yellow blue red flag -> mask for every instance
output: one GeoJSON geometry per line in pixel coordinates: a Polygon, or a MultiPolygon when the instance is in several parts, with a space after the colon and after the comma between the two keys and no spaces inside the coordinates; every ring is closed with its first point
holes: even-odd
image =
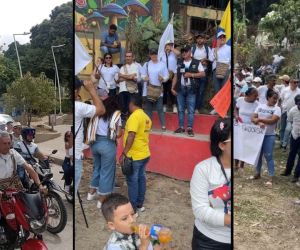
{"type": "Polygon", "coordinates": [[[218,28],[217,33],[217,38],[221,32],[226,34],[226,44],[230,46],[231,46],[231,14],[230,1],[229,1],[224,13],[222,17],[221,22],[218,28]]]}

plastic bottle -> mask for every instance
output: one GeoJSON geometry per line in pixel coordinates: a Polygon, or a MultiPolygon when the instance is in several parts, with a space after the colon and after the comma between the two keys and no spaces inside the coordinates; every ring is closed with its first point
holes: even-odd
{"type": "MultiPolygon", "coordinates": [[[[155,224],[150,227],[147,227],[145,232],[146,234],[150,234],[150,237],[155,240],[158,240],[161,244],[165,244],[169,243],[172,239],[172,233],[170,229],[158,224],[155,224]]],[[[137,224],[132,224],[131,228],[134,233],[138,233],[139,231],[139,225],[137,224]]]]}

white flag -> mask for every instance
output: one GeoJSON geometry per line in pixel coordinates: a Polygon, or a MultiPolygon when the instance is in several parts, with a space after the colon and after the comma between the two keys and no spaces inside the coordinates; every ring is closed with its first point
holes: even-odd
{"type": "Polygon", "coordinates": [[[173,20],[174,14],[173,12],[171,19],[164,32],[160,40],[158,52],[158,57],[159,59],[162,58],[165,52],[164,51],[166,42],[169,41],[167,42],[172,41],[170,42],[174,43],[174,37],[173,20]]]}
{"type": "Polygon", "coordinates": [[[91,62],[92,58],[87,52],[79,39],[75,33],[75,75],[76,75],[85,67],[91,62]]]}

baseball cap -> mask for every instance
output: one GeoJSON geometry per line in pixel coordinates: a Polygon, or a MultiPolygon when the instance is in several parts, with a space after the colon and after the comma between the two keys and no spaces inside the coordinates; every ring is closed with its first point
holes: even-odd
{"type": "Polygon", "coordinates": [[[181,52],[187,52],[191,50],[191,46],[187,44],[185,45],[181,48],[181,52]]]}
{"type": "Polygon", "coordinates": [[[253,82],[260,82],[261,84],[262,80],[260,77],[255,77],[253,80],[253,82]]]}
{"type": "Polygon", "coordinates": [[[283,75],[279,77],[280,80],[289,81],[290,79],[291,78],[287,75],[283,75]]]}
{"type": "Polygon", "coordinates": [[[221,37],[222,35],[226,37],[226,33],[224,31],[220,31],[217,35],[217,38],[221,37]]]}
{"type": "Polygon", "coordinates": [[[158,54],[158,50],[156,48],[153,48],[149,49],[149,54],[152,55],[157,55],[158,54]]]}

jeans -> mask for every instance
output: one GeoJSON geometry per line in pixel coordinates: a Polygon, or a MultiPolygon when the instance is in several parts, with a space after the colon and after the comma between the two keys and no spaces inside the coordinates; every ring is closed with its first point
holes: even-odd
{"type": "Polygon", "coordinates": [[[230,250],[231,248],[231,244],[219,242],[209,238],[203,234],[194,226],[192,242],[192,250],[230,250]]]}
{"type": "Polygon", "coordinates": [[[287,122],[286,127],[284,131],[284,134],[282,144],[283,147],[286,147],[290,141],[291,134],[292,128],[292,124],[289,122],[287,122]]]}
{"type": "Polygon", "coordinates": [[[64,173],[64,175],[65,185],[70,186],[72,182],[74,171],[74,165],[73,167],[70,163],[70,158],[66,157],[65,158],[62,166],[64,173]]]}
{"type": "Polygon", "coordinates": [[[152,121],[152,114],[153,110],[157,110],[160,122],[162,127],[164,127],[166,126],[165,115],[163,111],[163,99],[164,98],[160,97],[159,98],[156,102],[152,102],[147,99],[146,98],[145,105],[145,112],[150,118],[152,121]]]}
{"type": "Polygon", "coordinates": [[[264,138],[261,150],[256,168],[256,173],[259,174],[261,173],[262,161],[263,154],[266,160],[268,169],[268,173],[270,177],[273,177],[275,173],[275,167],[273,157],[273,151],[275,143],[275,140],[276,136],[274,135],[265,135],[264,138]]]}
{"type": "Polygon", "coordinates": [[[193,128],[194,119],[194,115],[196,99],[196,95],[193,89],[189,86],[190,87],[181,86],[179,91],[178,92],[177,97],[178,109],[179,123],[179,127],[184,128],[185,108],[187,105],[188,115],[188,126],[189,128],[193,128]]]}
{"type": "Polygon", "coordinates": [[[133,171],[132,175],[126,177],[128,189],[128,196],[133,208],[136,212],[137,207],[142,207],[145,199],[146,187],[146,178],[145,173],[146,165],[151,157],[149,157],[142,160],[133,161],[133,171]]]}
{"type": "Polygon", "coordinates": [[[100,49],[104,56],[105,53],[112,53],[110,54],[120,53],[120,64],[124,64],[125,60],[125,49],[123,47],[117,48],[109,48],[105,46],[101,46],[100,49]]]}
{"type": "Polygon", "coordinates": [[[290,142],[290,150],[286,166],[286,174],[291,174],[292,171],[294,166],[296,156],[297,156],[298,153],[298,161],[295,169],[294,176],[295,178],[299,178],[300,176],[300,137],[299,137],[295,140],[291,135],[290,142]]]}
{"type": "Polygon", "coordinates": [[[93,155],[94,163],[93,173],[90,185],[91,188],[96,188],[98,195],[107,195],[113,192],[114,184],[115,180],[116,160],[116,143],[105,136],[100,136],[96,135],[96,140],[91,147],[93,155]]]}
{"type": "Polygon", "coordinates": [[[204,78],[200,78],[199,85],[199,90],[197,91],[196,98],[196,109],[200,110],[202,107],[205,96],[206,86],[207,88],[208,78],[206,77],[202,77],[204,78]]]}
{"type": "Polygon", "coordinates": [[[225,78],[223,79],[218,79],[216,76],[216,70],[214,70],[213,73],[213,83],[215,94],[219,92],[226,82],[229,76],[230,70],[227,70],[226,75],[225,73],[225,78]]]}
{"type": "Polygon", "coordinates": [[[170,100],[172,105],[176,104],[176,97],[172,94],[171,90],[172,84],[172,80],[168,80],[168,81],[163,83],[164,88],[162,89],[164,90],[163,93],[163,105],[167,105],[168,103],[168,96],[170,100]]]}
{"type": "Polygon", "coordinates": [[[83,163],[82,159],[75,159],[75,193],[77,193],[79,186],[82,175],[82,169],[83,163]]]}

